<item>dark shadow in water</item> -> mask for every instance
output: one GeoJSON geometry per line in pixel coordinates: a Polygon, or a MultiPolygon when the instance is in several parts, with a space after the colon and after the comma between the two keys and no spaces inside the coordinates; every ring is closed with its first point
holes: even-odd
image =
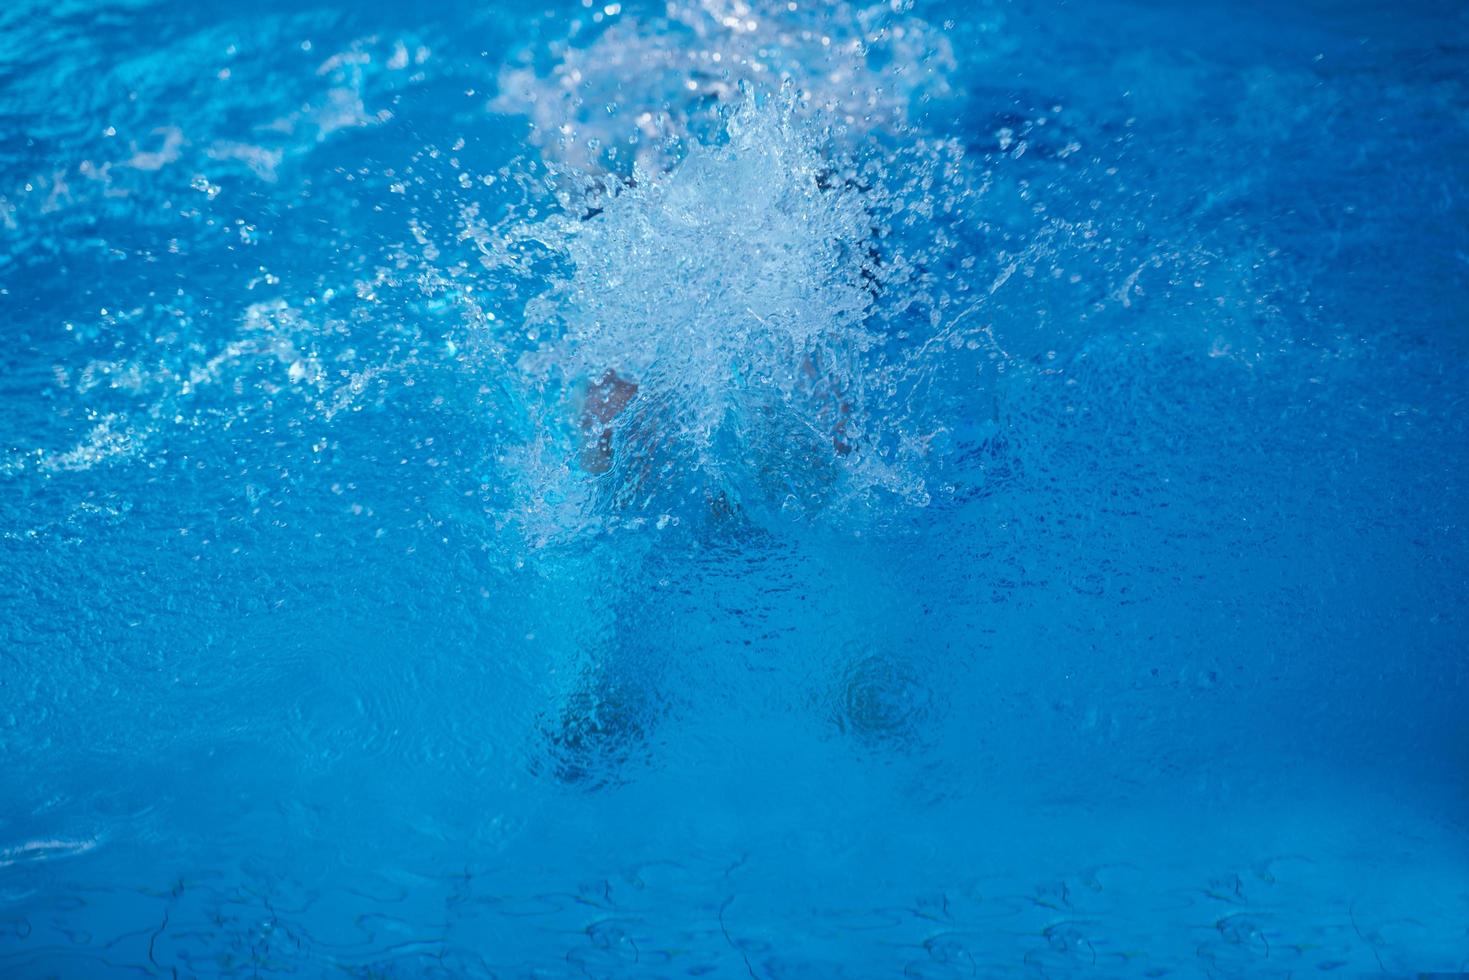
{"type": "Polygon", "coordinates": [[[582,667],[569,691],[560,692],[553,703],[538,717],[530,764],[532,773],[548,775],[563,784],[590,792],[627,783],[635,772],[651,763],[654,754],[649,742],[668,710],[668,702],[662,695],[662,660],[644,647],[627,646],[614,640],[596,654],[599,658],[582,667]]]}
{"type": "Polygon", "coordinates": [[[832,696],[831,719],[839,732],[852,738],[868,750],[911,751],[923,748],[934,710],[933,693],[917,667],[903,658],[886,652],[873,652],[849,663],[838,679],[832,696]]]}

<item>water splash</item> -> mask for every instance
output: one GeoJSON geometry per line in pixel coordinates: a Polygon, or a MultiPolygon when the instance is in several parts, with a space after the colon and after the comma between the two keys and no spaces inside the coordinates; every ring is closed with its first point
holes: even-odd
{"type": "Polygon", "coordinates": [[[527,467],[541,479],[531,505],[563,522],[679,514],[687,507],[799,518],[886,498],[921,504],[928,499],[921,461],[942,424],[913,403],[913,385],[923,382],[923,362],[946,347],[921,343],[938,328],[966,330],[955,314],[944,326],[946,298],[932,273],[949,245],[937,210],[955,211],[963,192],[935,191],[936,177],[957,160],[943,144],[920,144],[915,152],[859,159],[844,152],[827,130],[801,120],[807,107],[790,91],[763,97],[747,88],[714,142],[696,142],[668,173],[638,172],[629,183],[605,176],[587,181],[584,195],[566,197],[567,211],[519,233],[544,244],[561,272],[525,310],[530,334],[544,339],[518,365],[533,387],[540,437],[527,467]],[[608,473],[594,478],[574,463],[590,426],[605,445],[608,473]],[[603,398],[613,384],[626,407],[577,426],[578,404],[603,398]]]}

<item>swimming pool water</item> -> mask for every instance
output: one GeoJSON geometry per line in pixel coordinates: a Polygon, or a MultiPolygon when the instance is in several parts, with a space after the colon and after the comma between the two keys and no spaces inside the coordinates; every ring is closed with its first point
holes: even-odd
{"type": "Polygon", "coordinates": [[[0,946],[2,976],[1255,976],[1469,971],[1469,676],[1465,646],[1469,241],[1469,18],[1457,4],[1037,2],[318,3],[17,2],[0,9],[0,946]]]}

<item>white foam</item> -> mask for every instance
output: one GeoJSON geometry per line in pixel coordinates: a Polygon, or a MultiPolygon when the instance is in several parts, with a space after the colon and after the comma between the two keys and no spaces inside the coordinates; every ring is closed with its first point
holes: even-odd
{"type": "MultiPolygon", "coordinates": [[[[803,117],[805,108],[789,90],[777,97],[749,92],[726,116],[723,134],[708,143],[696,142],[668,173],[640,172],[629,186],[608,178],[595,183],[586,218],[580,205],[518,234],[549,246],[564,272],[527,309],[527,333],[544,339],[520,364],[539,394],[526,400],[544,409],[534,456],[522,461],[544,481],[537,496],[543,517],[551,507],[564,523],[566,502],[580,494],[568,484],[591,479],[566,463],[580,434],[569,424],[578,387],[614,371],[638,385],[637,398],[613,424],[615,461],[599,495],[580,495],[589,505],[610,500],[621,511],[663,512],[684,498],[721,499],[752,511],[803,517],[888,493],[919,504],[928,498],[917,457],[927,452],[933,433],[915,429],[902,378],[883,352],[895,323],[922,299],[915,269],[922,264],[890,227],[892,215],[910,207],[923,214],[934,202],[911,172],[890,173],[880,165],[860,167],[803,117]]],[[[921,253],[929,244],[919,235],[911,248],[921,253]]]]}

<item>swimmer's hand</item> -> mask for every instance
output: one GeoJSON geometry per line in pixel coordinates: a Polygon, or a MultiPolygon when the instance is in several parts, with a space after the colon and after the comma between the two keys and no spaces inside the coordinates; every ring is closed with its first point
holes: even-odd
{"type": "Polygon", "coordinates": [[[612,458],[613,423],[638,393],[638,385],[623,378],[614,369],[608,369],[599,380],[588,384],[581,406],[579,422],[582,433],[581,464],[584,471],[593,474],[603,474],[611,468],[612,458]]]}

